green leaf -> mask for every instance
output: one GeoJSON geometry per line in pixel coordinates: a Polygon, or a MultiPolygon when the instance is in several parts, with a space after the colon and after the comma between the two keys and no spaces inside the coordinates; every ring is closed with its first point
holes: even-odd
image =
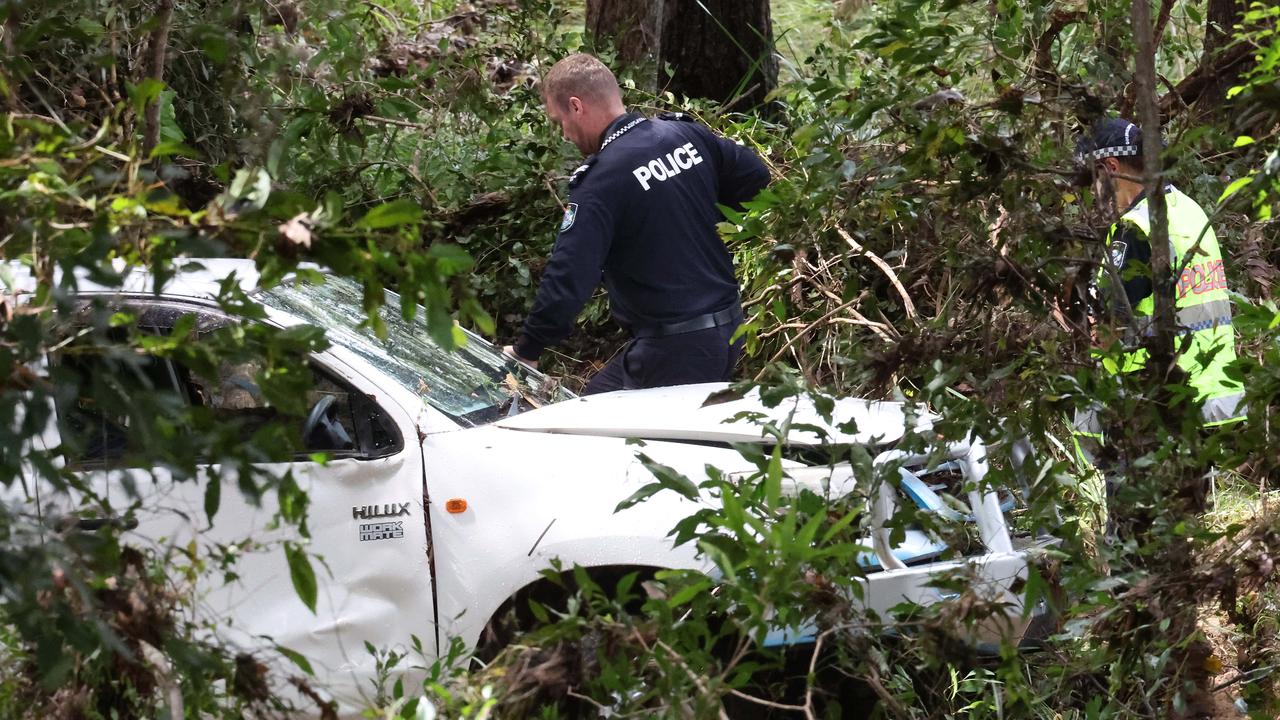
{"type": "Polygon", "coordinates": [[[179,155],[191,158],[200,158],[201,154],[193,148],[179,141],[165,140],[158,143],[152,151],[150,155],[151,159],[179,155]]]}
{"type": "Polygon", "coordinates": [[[422,208],[415,202],[404,198],[377,206],[364,215],[357,223],[358,227],[369,229],[384,229],[419,222],[423,214],[422,208]]]}
{"type": "Polygon", "coordinates": [[[314,671],[311,665],[305,656],[298,652],[282,646],[276,646],[276,650],[281,654],[290,660],[305,673],[310,676],[314,676],[314,671]]]}
{"type": "Polygon", "coordinates": [[[153,78],[147,78],[134,85],[129,86],[128,91],[135,113],[141,115],[148,104],[157,99],[166,87],[164,83],[153,78]]]}
{"type": "Polygon", "coordinates": [[[221,478],[215,475],[209,477],[205,490],[204,501],[204,510],[211,525],[220,505],[221,489],[221,478]]]}
{"type": "Polygon", "coordinates": [[[711,585],[711,581],[707,578],[691,585],[684,587],[671,597],[667,604],[671,607],[675,608],[685,604],[692,600],[700,594],[706,591],[711,585]]]}
{"type": "Polygon", "coordinates": [[[299,546],[293,543],[287,543],[285,548],[292,584],[299,598],[314,613],[316,609],[316,604],[318,589],[316,577],[311,564],[304,550],[299,546]]]}
{"type": "Polygon", "coordinates": [[[1029,564],[1027,568],[1028,574],[1024,589],[1025,595],[1023,617],[1029,616],[1041,599],[1049,598],[1049,586],[1033,564],[1029,564]]]}
{"type": "Polygon", "coordinates": [[[473,261],[468,253],[457,245],[444,243],[432,245],[428,251],[428,257],[435,259],[439,270],[442,274],[447,276],[456,274],[472,267],[473,261]]]}
{"type": "Polygon", "coordinates": [[[1254,144],[1255,140],[1251,137],[1246,135],[1237,137],[1232,147],[1236,148],[1254,144]]]}
{"type": "Polygon", "coordinates": [[[200,40],[201,48],[210,59],[216,64],[220,65],[226,62],[229,50],[229,43],[225,34],[217,29],[213,29],[203,34],[200,40]]]}
{"type": "Polygon", "coordinates": [[[663,488],[672,490],[690,500],[697,500],[699,496],[697,486],[690,480],[678,471],[668,466],[656,462],[641,453],[639,457],[641,461],[655,476],[663,488]]]}
{"type": "Polygon", "coordinates": [[[862,513],[858,512],[847,512],[824,533],[820,541],[821,546],[829,543],[838,533],[842,531],[855,521],[861,517],[862,513]]]}
{"type": "Polygon", "coordinates": [[[781,463],[781,457],[782,443],[776,443],[770,459],[765,478],[765,501],[766,507],[771,509],[779,507],[781,503],[781,484],[783,473],[781,463]]]}
{"type": "Polygon", "coordinates": [[[813,516],[796,535],[795,538],[798,544],[805,547],[812,545],[813,540],[816,536],[819,529],[826,519],[825,514],[820,513],[813,516]]]}
{"type": "Polygon", "coordinates": [[[174,106],[175,92],[167,89],[161,92],[159,97],[160,109],[160,139],[167,142],[180,143],[186,140],[186,136],[178,122],[174,106]]]}
{"type": "Polygon", "coordinates": [[[1249,185],[1253,182],[1253,176],[1239,178],[1231,183],[1223,192],[1218,201],[1220,203],[1226,200],[1243,188],[1249,185]]]}
{"type": "Polygon", "coordinates": [[[283,134],[273,142],[268,151],[267,170],[272,176],[279,176],[282,169],[282,163],[286,166],[290,156],[289,151],[295,147],[301,138],[315,123],[317,115],[313,113],[304,113],[290,121],[283,134]]]}
{"type": "Polygon", "coordinates": [[[615,507],[614,512],[616,513],[629,508],[645,500],[663,489],[662,484],[654,482],[643,486],[629,497],[621,502],[615,507]]]}

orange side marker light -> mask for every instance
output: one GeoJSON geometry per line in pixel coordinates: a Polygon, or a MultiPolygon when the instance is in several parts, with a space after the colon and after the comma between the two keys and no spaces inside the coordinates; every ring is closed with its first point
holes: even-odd
{"type": "Polygon", "coordinates": [[[454,498],[446,501],[445,508],[448,513],[457,514],[465,512],[468,508],[468,504],[466,500],[461,498],[454,498]]]}

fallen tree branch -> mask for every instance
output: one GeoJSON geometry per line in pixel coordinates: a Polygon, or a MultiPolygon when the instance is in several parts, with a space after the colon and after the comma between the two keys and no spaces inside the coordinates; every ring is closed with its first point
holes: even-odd
{"type": "Polygon", "coordinates": [[[851,247],[855,254],[864,255],[884,273],[901,297],[908,317],[914,320],[918,320],[918,314],[915,307],[906,290],[889,265],[880,257],[864,247],[843,229],[838,227],[837,231],[841,236],[851,247]]]}
{"type": "Polygon", "coordinates": [[[1211,62],[1203,63],[1176,85],[1174,89],[1160,98],[1159,107],[1161,115],[1167,118],[1177,109],[1188,107],[1197,101],[1212,85],[1218,78],[1249,58],[1252,53],[1252,47],[1244,44],[1234,46],[1222,53],[1215,56],[1211,62]]]}
{"type": "Polygon", "coordinates": [[[1058,9],[1051,14],[1049,27],[1040,35],[1036,42],[1035,59],[1032,66],[1032,73],[1035,78],[1045,84],[1059,89],[1065,84],[1055,66],[1052,55],[1052,48],[1057,38],[1066,27],[1084,18],[1086,14],[1083,10],[1069,11],[1058,9]]]}

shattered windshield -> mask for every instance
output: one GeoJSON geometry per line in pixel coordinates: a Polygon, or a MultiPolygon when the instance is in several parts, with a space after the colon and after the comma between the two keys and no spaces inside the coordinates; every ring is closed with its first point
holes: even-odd
{"type": "Polygon", "coordinates": [[[425,312],[420,307],[411,323],[400,314],[400,297],[388,290],[386,303],[379,311],[388,331],[385,340],[379,339],[369,328],[361,326],[365,319],[362,287],[347,279],[328,275],[322,284],[291,281],[261,293],[258,299],[265,304],[323,329],[331,342],[353,352],[423,398],[426,402],[465,426],[484,424],[524,410],[573,397],[550,379],[519,366],[486,341],[468,331],[466,345],[454,351],[444,350],[429,337],[424,320],[425,312]]]}

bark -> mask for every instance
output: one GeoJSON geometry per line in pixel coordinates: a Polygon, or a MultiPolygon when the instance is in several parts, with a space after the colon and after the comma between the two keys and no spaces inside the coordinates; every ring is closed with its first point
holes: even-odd
{"type": "Polygon", "coordinates": [[[1232,83],[1223,84],[1220,79],[1225,76],[1239,78],[1251,59],[1253,49],[1248,45],[1242,44],[1228,48],[1211,59],[1208,64],[1201,64],[1160,99],[1160,110],[1165,117],[1170,117],[1190,106],[1194,105],[1208,112],[1213,112],[1221,109],[1220,104],[1203,102],[1204,98],[1214,96],[1225,97],[1225,91],[1232,83]]]}
{"type": "Polygon", "coordinates": [[[1246,43],[1233,43],[1233,31],[1241,21],[1246,7],[1244,0],[1208,0],[1204,49],[1198,66],[1160,100],[1161,111],[1167,118],[1191,107],[1204,116],[1222,113],[1228,89],[1237,84],[1253,63],[1253,48],[1246,43]]]}
{"type": "Polygon", "coordinates": [[[1143,137],[1143,176],[1150,217],[1151,270],[1153,281],[1155,336],[1151,357],[1161,372],[1171,364],[1174,333],[1173,282],[1168,237],[1166,199],[1163,190],[1161,123],[1156,92],[1155,41],[1149,0],[1132,0],[1132,19],[1137,49],[1135,80],[1137,106],[1143,137]]]}
{"type": "Polygon", "coordinates": [[[774,54],[769,0],[669,0],[666,4],[659,56],[659,67],[670,67],[673,73],[667,89],[677,94],[710,99],[744,109],[762,105],[766,96],[777,84],[777,66],[774,54]]]}
{"type": "MultiPolygon", "coordinates": [[[[1161,44],[1166,26],[1170,18],[1174,0],[1162,0],[1158,17],[1155,23],[1155,29],[1153,35],[1153,43],[1157,48],[1161,44]]],[[[1132,117],[1136,108],[1138,85],[1136,81],[1126,88],[1118,109],[1121,117],[1132,117]]]]}
{"type": "Polygon", "coordinates": [[[17,57],[14,44],[14,37],[20,30],[19,24],[20,12],[18,7],[12,5],[5,9],[5,17],[3,26],[0,30],[3,35],[3,39],[0,45],[3,49],[5,61],[5,65],[0,65],[0,86],[3,86],[4,109],[8,111],[18,111],[22,109],[13,81],[6,71],[5,66],[17,57]]]}
{"type": "Polygon", "coordinates": [[[587,36],[598,46],[611,42],[616,49],[618,63],[623,66],[638,66],[650,61],[657,55],[659,44],[658,29],[665,1],[639,2],[635,0],[588,0],[586,10],[585,29],[587,36]]]}
{"type": "MultiPolygon", "coordinates": [[[[151,36],[151,67],[149,77],[159,82],[163,82],[166,62],[167,48],[174,7],[174,0],[160,0],[157,11],[158,23],[151,36]]],[[[148,104],[145,110],[144,138],[142,151],[143,157],[148,157],[159,141],[160,127],[160,99],[157,97],[148,104]]]]}
{"type": "Polygon", "coordinates": [[[1246,64],[1238,62],[1222,67],[1219,59],[1228,49],[1232,40],[1233,29],[1241,22],[1246,4],[1243,0],[1209,0],[1206,15],[1206,28],[1203,53],[1200,64],[1204,67],[1216,67],[1221,68],[1207,76],[1208,81],[1196,101],[1197,107],[1201,109],[1216,109],[1226,98],[1226,91],[1237,83],[1246,64]]]}
{"type": "Polygon", "coordinates": [[[595,44],[613,43],[617,49],[619,65],[632,67],[655,61],[657,69],[647,76],[650,87],[692,97],[706,98],[742,109],[758,106],[777,83],[777,64],[774,56],[769,0],[588,0],[585,31],[595,44]],[[672,73],[669,78],[664,74],[668,67],[672,73]]]}

